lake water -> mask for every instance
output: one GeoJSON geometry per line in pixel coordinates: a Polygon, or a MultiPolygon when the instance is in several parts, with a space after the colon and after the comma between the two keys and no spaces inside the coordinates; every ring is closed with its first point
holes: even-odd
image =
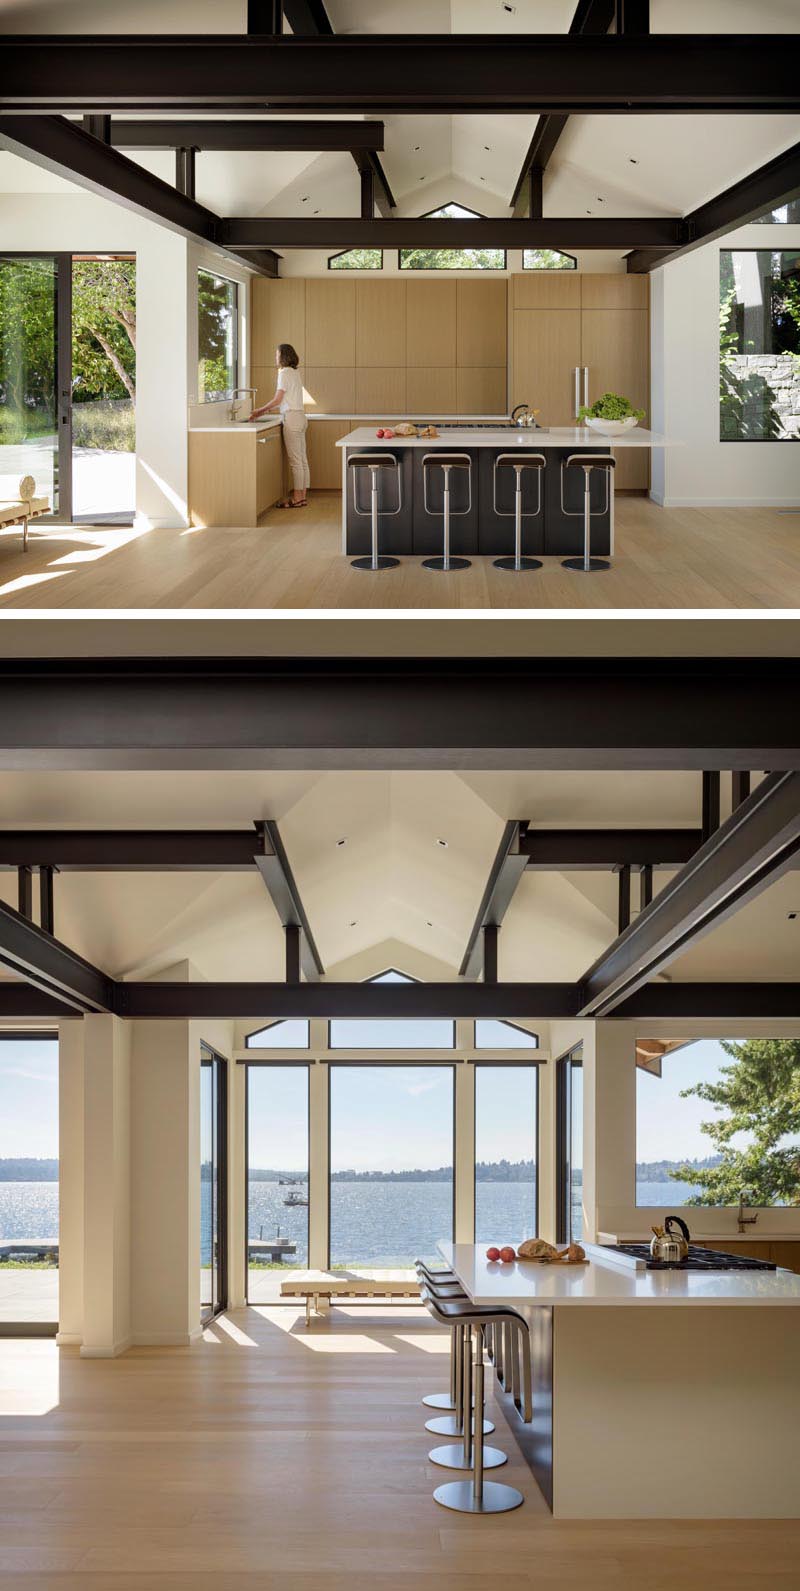
{"type": "MultiPolygon", "coordinates": [[[[336,1182],[331,1183],[331,1263],[341,1264],[406,1265],[417,1255],[434,1254],[437,1240],[452,1230],[452,1184],[443,1182],[336,1182]]],[[[519,1242],[534,1231],[535,1187],[533,1183],[483,1182],[476,1185],[476,1242],[519,1242]]],[[[0,1238],[58,1236],[58,1184],[53,1182],[0,1182],[0,1238]]],[[[307,1207],[285,1207],[286,1187],[274,1182],[251,1181],[249,1188],[249,1237],[273,1238],[278,1231],[297,1245],[291,1264],[307,1265],[307,1207]]],[[[637,1183],[637,1204],[679,1208],[694,1189],[680,1182],[637,1183]]],[[[201,1241],[207,1254],[209,1247],[209,1203],[203,1198],[201,1241]]],[[[577,1189],[573,1221],[578,1221],[580,1193],[577,1189]]]]}

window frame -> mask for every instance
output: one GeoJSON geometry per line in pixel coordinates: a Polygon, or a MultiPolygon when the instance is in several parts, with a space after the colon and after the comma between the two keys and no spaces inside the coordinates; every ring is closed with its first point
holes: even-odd
{"type": "Polygon", "coordinates": [[[339,271],[343,273],[351,271],[355,274],[362,272],[376,273],[384,269],[385,252],[383,248],[376,250],[380,257],[380,264],[376,266],[355,266],[337,267],[333,265],[333,261],[353,252],[355,245],[350,248],[336,252],[327,258],[327,270],[339,271]]]}
{"type": "MultiPolygon", "coordinates": [[[[718,359],[720,387],[717,403],[716,441],[721,445],[779,444],[800,441],[800,435],[766,436],[722,436],[723,417],[722,400],[722,375],[725,363],[723,356],[721,343],[723,328],[720,323],[718,344],[718,359]]],[[[728,255],[732,261],[735,256],[748,254],[795,255],[800,265],[800,244],[771,248],[765,239],[765,245],[750,244],[737,248],[731,246],[719,249],[717,274],[718,290],[722,288],[722,265],[724,256],[728,255]]],[[[797,225],[798,223],[769,222],[774,225],[797,225]]],[[[800,349],[792,356],[800,363],[800,349]]],[[[763,357],[767,358],[772,356],[766,352],[763,357]]],[[[744,357],[737,353],[732,357],[744,357]]],[[[756,350],[750,350],[757,356],[756,350]]]]}
{"type": "MultiPolygon", "coordinates": [[[[445,1055],[456,1050],[457,1032],[456,1019],[438,1018],[431,1019],[419,1018],[378,1018],[382,1021],[421,1021],[430,1020],[451,1022],[452,1036],[450,1044],[442,1047],[430,1046],[435,1055],[445,1055]]],[[[405,1044],[364,1046],[365,1052],[372,1051],[390,1055],[399,1052],[410,1054],[424,1054],[429,1047],[426,1043],[421,1045],[418,1050],[405,1044]]],[[[352,1045],[340,1046],[332,1044],[332,1024],[342,1018],[328,1017],[326,1021],[326,1052],[331,1055],[344,1054],[358,1055],[359,1050],[352,1045]]],[[[368,984],[381,982],[390,974],[395,974],[400,981],[411,983],[419,983],[423,981],[395,967],[386,967],[380,973],[371,975],[363,981],[368,984]]],[[[369,1018],[353,1019],[368,1022],[369,1018]]]]}
{"type": "MultiPolygon", "coordinates": [[[[512,1029],[525,1035],[529,1042],[528,1047],[537,1051],[540,1046],[540,1035],[530,1030],[521,1027],[519,1023],[510,1019],[502,1018],[489,1019],[483,1018],[475,1018],[473,1028],[473,1044],[476,1052],[482,1051],[483,1046],[479,1045],[477,1038],[477,1029],[479,1021],[486,1020],[495,1020],[512,1029]]],[[[487,1052],[502,1051],[505,1047],[497,1043],[486,1046],[487,1052]]],[[[523,1046],[514,1046],[509,1048],[509,1055],[517,1054],[523,1046]]]]}
{"type": "Polygon", "coordinates": [[[533,1067],[535,1071],[535,1102],[536,1118],[535,1141],[535,1193],[534,1208],[535,1236],[539,1236],[540,1220],[541,1097],[540,1066],[546,1064],[545,1060],[517,1057],[515,1052],[510,1052],[514,1058],[504,1058],[497,1055],[469,1061],[473,1071],[472,1152],[472,1168],[473,1220],[472,1241],[476,1244],[477,1218],[477,1067],[511,1067],[518,1068],[533,1067]]]}
{"type": "MultiPolygon", "coordinates": [[[[246,1034],[244,1038],[244,1049],[248,1050],[268,1049],[268,1046],[252,1044],[252,1040],[262,1034],[292,1019],[283,1017],[262,1023],[253,1033],[246,1034]]],[[[300,1019],[306,1021],[308,1035],[307,1042],[302,1045],[285,1045],[286,1049],[299,1055],[306,1054],[311,1048],[311,1035],[310,1018],[300,1019]]],[[[280,1049],[281,1045],[275,1048],[280,1049]]]]}
{"type": "MultiPolygon", "coordinates": [[[[311,1066],[317,1063],[312,1059],[286,1058],[249,1058],[237,1061],[245,1070],[244,1105],[244,1198],[243,1221],[244,1247],[244,1291],[245,1305],[250,1306],[249,1289],[249,1194],[250,1148],[249,1128],[250,1122],[250,1089],[249,1068],[261,1069],[295,1067],[306,1069],[307,1186],[308,1190],[306,1245],[307,1252],[310,1248],[311,1208],[312,1194],[311,1139],[311,1066]]],[[[309,1263],[306,1268],[310,1268],[310,1252],[308,1256],[309,1263]]],[[[288,1306],[292,1300],[285,1300],[288,1306]]]]}
{"type": "Polygon", "coordinates": [[[534,266],[525,264],[526,255],[543,252],[542,250],[522,248],[522,270],[533,272],[553,272],[557,274],[567,273],[578,270],[578,258],[562,248],[546,251],[556,253],[573,262],[568,266],[534,266]]]}
{"type": "Polygon", "coordinates": [[[212,1163],[212,1186],[216,1209],[217,1246],[216,1283],[217,1300],[214,1302],[214,1257],[213,1252],[214,1220],[212,1204],[212,1262],[211,1305],[204,1305],[201,1297],[201,1323],[205,1324],[227,1309],[229,1296],[228,1231],[228,1188],[229,1176],[228,1153],[228,1060],[206,1041],[201,1039],[200,1057],[201,1075],[204,1068],[211,1069],[212,1087],[212,1130],[213,1134],[212,1163]]]}
{"type": "Polygon", "coordinates": [[[556,1059],[555,1099],[556,1150],[555,1154],[556,1242],[561,1244],[573,1242],[571,1215],[572,1134],[572,1069],[578,1067],[583,1068],[583,1043],[579,1042],[556,1059]]]}
{"type": "MultiPolygon", "coordinates": [[[[508,251],[504,248],[497,251],[502,254],[502,263],[494,266],[465,266],[461,265],[449,266],[413,266],[404,264],[403,254],[415,251],[398,247],[397,262],[399,271],[422,272],[453,271],[461,270],[482,273],[508,271],[508,251]]],[[[470,217],[476,219],[489,219],[480,212],[471,211],[471,207],[459,204],[457,200],[449,200],[420,215],[419,219],[447,219],[440,214],[450,206],[455,206],[460,210],[467,211],[470,217]]],[[[443,252],[447,250],[445,244],[443,252]]]]}
{"type": "MultiPolygon", "coordinates": [[[[332,1123],[332,1097],[331,1074],[335,1067],[351,1068],[368,1067],[386,1069],[414,1066],[413,1060],[392,1058],[390,1054],[389,1059],[364,1061],[354,1060],[333,1060],[326,1062],[328,1069],[327,1108],[327,1180],[328,1184],[326,1269],[332,1269],[331,1250],[332,1123]]],[[[423,1063],[427,1068],[438,1065],[449,1068],[451,1076],[452,1133],[451,1241],[455,1242],[456,1222],[456,1189],[458,1158],[457,1089],[456,1077],[459,1061],[455,1056],[446,1061],[429,1060],[423,1063]]]]}
{"type": "Polygon", "coordinates": [[[223,281],[234,290],[234,301],[232,317],[233,335],[232,380],[231,391],[235,392],[240,383],[241,369],[241,312],[240,291],[244,285],[238,279],[213,270],[210,266],[198,263],[195,267],[197,292],[196,303],[197,350],[197,405],[232,402],[232,399],[219,394],[213,397],[200,394],[200,365],[201,361],[200,344],[200,277],[205,275],[217,281],[223,281]]]}

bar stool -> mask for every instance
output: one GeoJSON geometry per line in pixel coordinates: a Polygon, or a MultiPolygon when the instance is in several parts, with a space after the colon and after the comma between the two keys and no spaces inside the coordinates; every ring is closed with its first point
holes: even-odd
{"type": "Polygon", "coordinates": [[[534,517],[540,515],[542,504],[542,472],[546,467],[546,459],[542,453],[506,453],[496,456],[493,471],[493,508],[497,517],[511,517],[510,511],[500,509],[497,500],[497,472],[500,467],[513,467],[515,474],[515,503],[513,514],[515,521],[515,549],[513,557],[505,556],[494,560],[494,567],[517,572],[543,567],[541,560],[522,555],[523,479],[526,470],[536,471],[537,489],[537,506],[532,512],[534,517]]]}
{"type": "Polygon", "coordinates": [[[423,486],[423,503],[426,514],[433,515],[437,511],[430,507],[428,499],[428,470],[433,467],[442,468],[443,478],[443,556],[423,560],[423,567],[448,572],[455,569],[469,568],[472,564],[468,559],[450,556],[450,524],[451,518],[470,514],[472,505],[471,496],[472,462],[468,453],[426,453],[422,460],[423,486]],[[467,508],[453,511],[450,502],[450,474],[453,469],[467,470],[468,494],[467,508]]]}
{"type": "Polygon", "coordinates": [[[347,460],[348,469],[353,469],[353,509],[355,516],[371,518],[371,553],[369,557],[361,557],[351,560],[351,567],[373,571],[398,566],[400,562],[398,558],[378,554],[378,501],[379,491],[378,482],[383,471],[395,470],[398,503],[396,509],[383,511],[384,517],[397,517],[402,511],[402,479],[400,465],[396,456],[386,451],[364,454],[349,454],[347,460]],[[360,508],[358,493],[359,471],[367,471],[371,474],[370,509],[360,508]]]}
{"type": "MultiPolygon", "coordinates": [[[[461,1339],[458,1329],[451,1326],[450,1373],[450,1392],[429,1394],[421,1399],[425,1406],[451,1413],[457,1409],[461,1358],[461,1339]]],[[[450,1297],[467,1298],[454,1272],[444,1268],[432,1272],[422,1259],[416,1259],[415,1263],[420,1287],[425,1280],[437,1297],[450,1297]]]]}
{"type": "Polygon", "coordinates": [[[566,517],[584,517],[584,552],[582,558],[574,557],[562,561],[563,567],[584,572],[607,570],[611,567],[610,562],[604,559],[592,557],[590,553],[591,523],[591,472],[596,469],[603,472],[605,480],[605,505],[597,511],[602,514],[608,513],[611,503],[611,483],[616,460],[609,454],[578,453],[568,456],[561,464],[561,510],[566,517]],[[581,467],[584,472],[584,498],[582,510],[568,510],[564,502],[565,471],[573,467],[581,467]]]}
{"type": "MultiPolygon", "coordinates": [[[[434,1500],[451,1510],[469,1513],[497,1513],[512,1510],[521,1505],[525,1498],[516,1488],[484,1480],[484,1469],[498,1467],[508,1458],[501,1450],[485,1446],[483,1423],[479,1418],[473,1422],[464,1418],[462,1448],[444,1447],[432,1450],[428,1458],[438,1465],[472,1471],[471,1478],[447,1483],[434,1490],[434,1500]]],[[[487,1310],[459,1303],[439,1304],[427,1297],[426,1303],[434,1317],[446,1323],[458,1317],[465,1328],[462,1402],[465,1406],[473,1386],[473,1366],[475,1410],[482,1411],[484,1395],[484,1326],[502,1321],[509,1311],[487,1310]]]]}

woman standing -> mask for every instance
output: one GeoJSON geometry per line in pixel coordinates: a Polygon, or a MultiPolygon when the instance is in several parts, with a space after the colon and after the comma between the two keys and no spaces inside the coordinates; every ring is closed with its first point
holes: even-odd
{"type": "Polygon", "coordinates": [[[310,476],[306,448],[306,433],[308,421],[303,406],[303,383],[299,368],[299,356],[292,345],[284,343],[277,346],[275,360],[278,374],[276,392],[273,399],[261,407],[253,410],[249,418],[253,421],[278,409],[282,417],[284,443],[292,472],[293,488],[291,495],[279,503],[280,508],[298,508],[307,505],[307,491],[310,485],[310,476]]]}

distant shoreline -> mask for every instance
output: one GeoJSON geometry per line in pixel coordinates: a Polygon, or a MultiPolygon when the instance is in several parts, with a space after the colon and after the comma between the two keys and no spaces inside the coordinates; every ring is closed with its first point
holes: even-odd
{"type": "MultiPolygon", "coordinates": [[[[331,1182],[411,1183],[430,1182],[448,1183],[453,1180],[453,1167],[417,1168],[404,1171],[357,1171],[350,1169],[331,1172],[331,1182]]],[[[58,1182],[59,1164],[56,1159],[17,1158],[0,1159],[0,1184],[16,1182],[58,1182]]],[[[636,1182],[671,1184],[684,1167],[694,1170],[711,1169],[719,1163],[719,1156],[712,1156],[703,1160],[644,1162],[636,1163],[636,1182]]],[[[477,1182],[527,1183],[536,1180],[536,1169],[532,1161],[515,1162],[478,1162],[475,1172],[477,1182]]],[[[249,1170],[249,1182],[308,1182],[308,1172],[254,1167],[249,1170]]],[[[575,1185],[582,1184],[582,1172],[576,1169],[572,1176],[575,1185]]],[[[200,1175],[210,1176],[210,1167],[203,1166],[200,1175]]]]}

